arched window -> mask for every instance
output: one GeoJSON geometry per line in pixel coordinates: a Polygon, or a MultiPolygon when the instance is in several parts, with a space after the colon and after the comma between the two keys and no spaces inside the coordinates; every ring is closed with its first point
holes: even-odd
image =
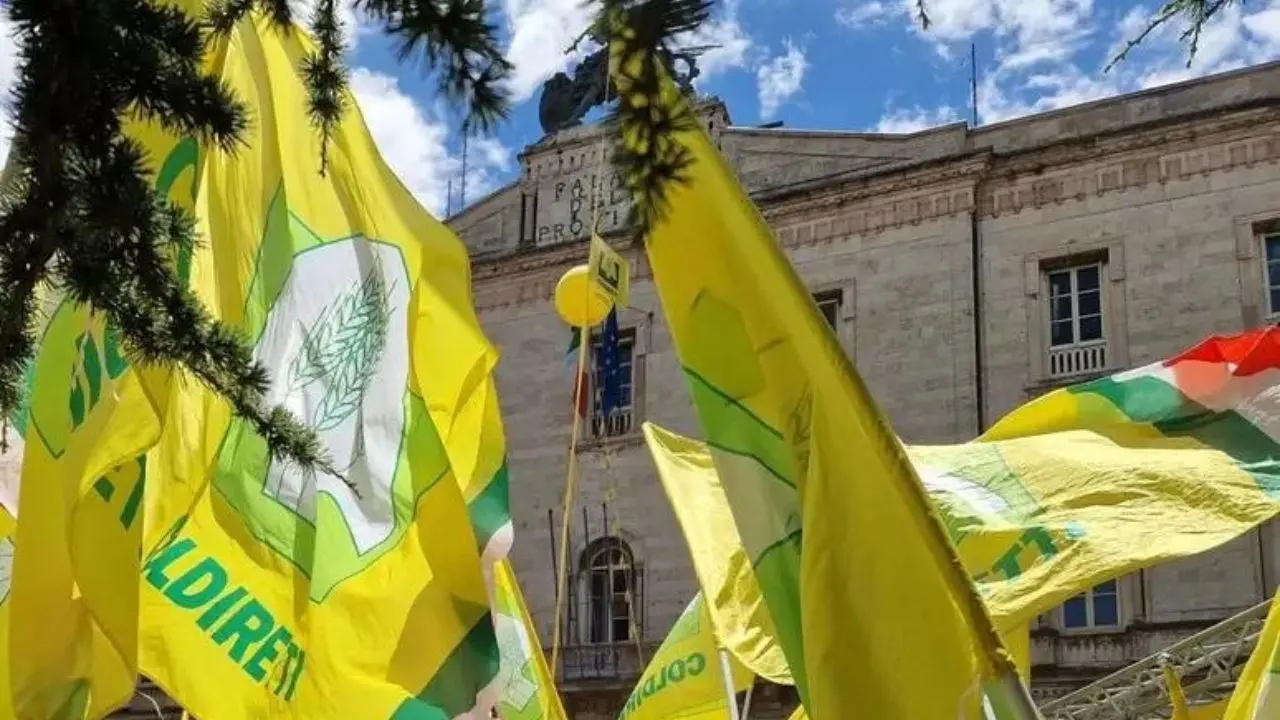
{"type": "Polygon", "coordinates": [[[615,537],[604,537],[594,541],[584,554],[584,562],[581,567],[587,596],[587,615],[586,642],[593,644],[626,642],[633,638],[633,627],[638,627],[638,622],[633,623],[633,610],[639,606],[636,581],[637,575],[633,553],[625,542],[615,537]]]}

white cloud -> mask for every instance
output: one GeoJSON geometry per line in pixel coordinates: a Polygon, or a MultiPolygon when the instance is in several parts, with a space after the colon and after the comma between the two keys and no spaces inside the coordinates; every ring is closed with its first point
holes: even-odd
{"type": "Polygon", "coordinates": [[[787,100],[801,89],[804,75],[808,65],[803,49],[788,40],[784,42],[785,52],[766,61],[757,68],[757,81],[761,118],[767,118],[773,115],[787,100]]]}
{"type": "MultiPolygon", "coordinates": [[[[343,30],[348,52],[352,51],[361,37],[367,36],[371,28],[367,23],[363,23],[355,10],[355,0],[338,0],[338,16],[343,30]]],[[[305,28],[309,28],[313,12],[318,0],[289,0],[289,4],[293,12],[294,21],[305,28]]]]}
{"type": "Polygon", "coordinates": [[[12,131],[10,114],[11,92],[17,80],[17,49],[16,26],[9,20],[6,9],[0,6],[0,169],[7,160],[12,131]]]}
{"type": "Polygon", "coordinates": [[[897,12],[898,8],[889,6],[879,0],[870,0],[864,3],[839,8],[835,16],[838,23],[850,28],[864,28],[884,24],[897,12]]]}
{"type": "Polygon", "coordinates": [[[900,134],[911,133],[955,122],[960,119],[958,112],[950,106],[943,106],[931,110],[917,106],[912,108],[901,108],[888,111],[879,121],[874,130],[879,133],[900,134]]]}
{"type": "MultiPolygon", "coordinates": [[[[1187,23],[1180,17],[1153,32],[1122,61],[1108,72],[1102,70],[1122,48],[1145,29],[1156,8],[1134,7],[1121,17],[1109,8],[1097,9],[1092,0],[927,0],[926,6],[933,24],[927,32],[915,27],[916,34],[945,58],[954,58],[971,40],[994,50],[994,62],[980,69],[979,108],[982,122],[1001,121],[1280,58],[1280,0],[1267,0],[1252,13],[1245,13],[1239,3],[1227,6],[1203,28],[1194,62],[1187,68],[1187,46],[1178,40],[1187,23]]],[[[898,0],[898,11],[909,15],[917,0],[898,0]]],[[[888,114],[883,122],[914,118],[910,111],[888,114]]]]}
{"type": "Polygon", "coordinates": [[[503,0],[502,5],[511,35],[506,54],[515,67],[510,82],[510,88],[517,103],[533,96],[544,81],[569,67],[570,63],[581,57],[590,49],[585,41],[572,56],[565,52],[590,24],[593,10],[584,0],[503,0]]]}
{"type": "MultiPolygon", "coordinates": [[[[421,203],[435,215],[442,216],[446,208],[449,180],[461,177],[461,158],[451,153],[448,145],[449,131],[443,106],[425,109],[401,91],[394,77],[357,67],[351,74],[351,85],[377,146],[388,164],[421,203]]],[[[470,141],[467,172],[468,200],[474,200],[496,187],[497,174],[510,168],[510,152],[493,138],[478,138],[470,141]]]]}
{"type": "Polygon", "coordinates": [[[712,46],[697,57],[702,80],[731,69],[746,67],[748,53],[754,43],[739,21],[738,12],[740,0],[727,0],[723,4],[723,11],[693,32],[676,38],[674,45],[683,48],[712,46]]]}

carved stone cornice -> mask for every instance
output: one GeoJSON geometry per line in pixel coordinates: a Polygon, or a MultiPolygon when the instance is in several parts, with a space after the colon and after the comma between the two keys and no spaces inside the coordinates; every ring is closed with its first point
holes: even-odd
{"type": "Polygon", "coordinates": [[[988,150],[943,157],[923,162],[904,164],[892,169],[877,169],[853,175],[843,174],[840,179],[822,178],[826,182],[808,181],[799,186],[755,193],[751,198],[760,204],[762,213],[767,220],[782,222],[797,215],[810,215],[875,198],[888,198],[907,193],[916,193],[942,185],[966,184],[980,178],[990,165],[992,155],[988,150]]]}

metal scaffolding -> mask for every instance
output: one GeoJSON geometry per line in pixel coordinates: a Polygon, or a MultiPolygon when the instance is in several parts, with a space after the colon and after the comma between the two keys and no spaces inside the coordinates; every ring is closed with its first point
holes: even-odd
{"type": "Polygon", "coordinates": [[[1171,706],[1161,668],[1162,660],[1172,666],[1182,679],[1184,691],[1192,704],[1215,701],[1229,696],[1244,665],[1256,645],[1271,604],[1269,600],[1182,640],[1155,654],[1069,694],[1046,703],[1040,710],[1046,720],[1145,720],[1170,717],[1171,706]]]}

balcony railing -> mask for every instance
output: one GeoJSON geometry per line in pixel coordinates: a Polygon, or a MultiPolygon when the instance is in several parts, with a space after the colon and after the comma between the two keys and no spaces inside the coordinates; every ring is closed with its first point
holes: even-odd
{"type": "MultiPolygon", "coordinates": [[[[559,675],[566,683],[601,682],[635,682],[645,669],[634,641],[617,643],[572,645],[564,647],[561,653],[561,667],[559,675]]],[[[652,653],[652,648],[645,646],[646,661],[652,653]]]]}
{"type": "Polygon", "coordinates": [[[1105,340],[1084,343],[1050,348],[1048,355],[1048,377],[1053,378],[1061,378],[1103,371],[1107,366],[1107,344],[1105,340]]]}
{"type": "Polygon", "coordinates": [[[601,441],[612,438],[625,436],[631,432],[633,428],[634,413],[631,407],[616,409],[607,417],[598,412],[593,412],[590,420],[591,439],[601,441]]]}

